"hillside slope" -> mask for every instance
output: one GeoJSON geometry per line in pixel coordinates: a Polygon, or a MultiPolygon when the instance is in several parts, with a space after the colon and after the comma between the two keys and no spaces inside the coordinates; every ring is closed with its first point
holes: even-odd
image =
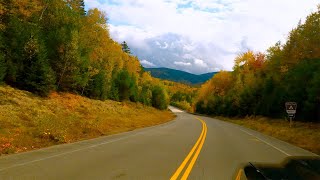
{"type": "Polygon", "coordinates": [[[192,74],[187,72],[166,68],[145,68],[145,70],[150,72],[152,76],[158,78],[166,80],[170,80],[176,82],[184,83],[193,85],[200,84],[201,84],[212,78],[212,76],[216,74],[217,72],[208,73],[199,75],[192,74]]]}
{"type": "Polygon", "coordinates": [[[26,91],[17,90],[8,86],[0,86],[0,154],[7,154],[35,149],[62,143],[68,143],[81,140],[128,131],[139,128],[160,124],[171,120],[175,117],[170,111],[162,111],[139,104],[128,102],[117,102],[109,100],[105,101],[93,100],[80,96],[67,93],[51,93],[48,98],[42,98],[26,91]]]}

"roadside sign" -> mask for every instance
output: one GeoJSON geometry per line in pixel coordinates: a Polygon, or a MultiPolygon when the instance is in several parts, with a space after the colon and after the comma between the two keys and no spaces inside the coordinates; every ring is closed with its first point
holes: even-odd
{"type": "Polygon", "coordinates": [[[285,104],[286,108],[286,112],[289,114],[295,114],[296,112],[297,107],[297,103],[295,102],[286,102],[285,104]]]}
{"type": "Polygon", "coordinates": [[[289,119],[290,118],[294,118],[295,116],[295,114],[288,114],[289,119]]]}
{"type": "Polygon", "coordinates": [[[297,103],[295,102],[287,102],[285,103],[286,111],[288,114],[289,119],[290,117],[290,127],[292,127],[292,121],[295,116],[297,107],[297,103]]]}

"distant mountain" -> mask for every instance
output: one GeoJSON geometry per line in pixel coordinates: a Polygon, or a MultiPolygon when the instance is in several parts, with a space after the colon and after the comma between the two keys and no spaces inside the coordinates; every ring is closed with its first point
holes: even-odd
{"type": "Polygon", "coordinates": [[[158,78],[172,81],[177,82],[185,83],[187,84],[194,85],[201,84],[212,78],[217,72],[213,72],[199,75],[192,74],[187,72],[166,68],[145,68],[145,70],[150,72],[152,76],[158,78]]]}

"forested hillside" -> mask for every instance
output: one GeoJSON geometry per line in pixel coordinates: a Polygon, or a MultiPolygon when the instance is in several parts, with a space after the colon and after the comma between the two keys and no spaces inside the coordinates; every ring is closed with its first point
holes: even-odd
{"type": "Polygon", "coordinates": [[[269,48],[265,55],[264,53],[249,51],[238,55],[235,61],[233,72],[221,72],[217,74],[209,81],[201,87],[196,105],[197,112],[215,115],[233,116],[260,115],[271,117],[284,117],[286,114],[284,105],[286,101],[294,101],[298,103],[296,118],[300,120],[309,121],[320,121],[320,6],[317,12],[310,14],[304,23],[301,23],[289,33],[287,41],[283,45],[279,42],[269,48]]]}
{"type": "Polygon", "coordinates": [[[158,78],[166,80],[168,80],[176,82],[183,83],[191,85],[198,85],[202,84],[208,80],[212,78],[212,76],[216,74],[216,72],[214,72],[203,74],[197,75],[182,71],[173,69],[165,68],[145,68],[145,70],[150,72],[152,76],[158,78]]]}
{"type": "Polygon", "coordinates": [[[166,80],[162,80],[162,84],[163,83],[166,90],[167,91],[170,98],[170,104],[176,107],[186,110],[190,112],[193,112],[193,106],[192,108],[193,103],[196,99],[199,88],[185,84],[166,80]]]}
{"type": "Polygon", "coordinates": [[[52,91],[57,91],[70,92],[101,100],[110,99],[119,101],[128,100],[135,102],[139,101],[147,105],[153,105],[158,108],[162,109],[166,108],[168,102],[166,93],[162,85],[158,86],[158,81],[154,82],[150,75],[143,71],[137,57],[132,56],[128,50],[110,38],[108,27],[106,14],[96,9],[90,9],[86,13],[83,0],[9,0],[0,2],[0,81],[17,88],[27,90],[42,96],[46,96],[52,91]]]}

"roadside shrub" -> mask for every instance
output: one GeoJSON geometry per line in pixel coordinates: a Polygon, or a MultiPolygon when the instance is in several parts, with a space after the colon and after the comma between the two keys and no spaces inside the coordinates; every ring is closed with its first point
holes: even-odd
{"type": "Polygon", "coordinates": [[[158,109],[163,110],[167,109],[168,108],[169,100],[168,102],[168,97],[167,93],[163,87],[159,86],[155,86],[154,88],[153,86],[152,95],[152,106],[158,109]]]}
{"type": "Polygon", "coordinates": [[[171,102],[172,105],[184,110],[189,111],[187,112],[192,112],[193,110],[189,102],[188,102],[184,100],[185,101],[171,102]]]}

